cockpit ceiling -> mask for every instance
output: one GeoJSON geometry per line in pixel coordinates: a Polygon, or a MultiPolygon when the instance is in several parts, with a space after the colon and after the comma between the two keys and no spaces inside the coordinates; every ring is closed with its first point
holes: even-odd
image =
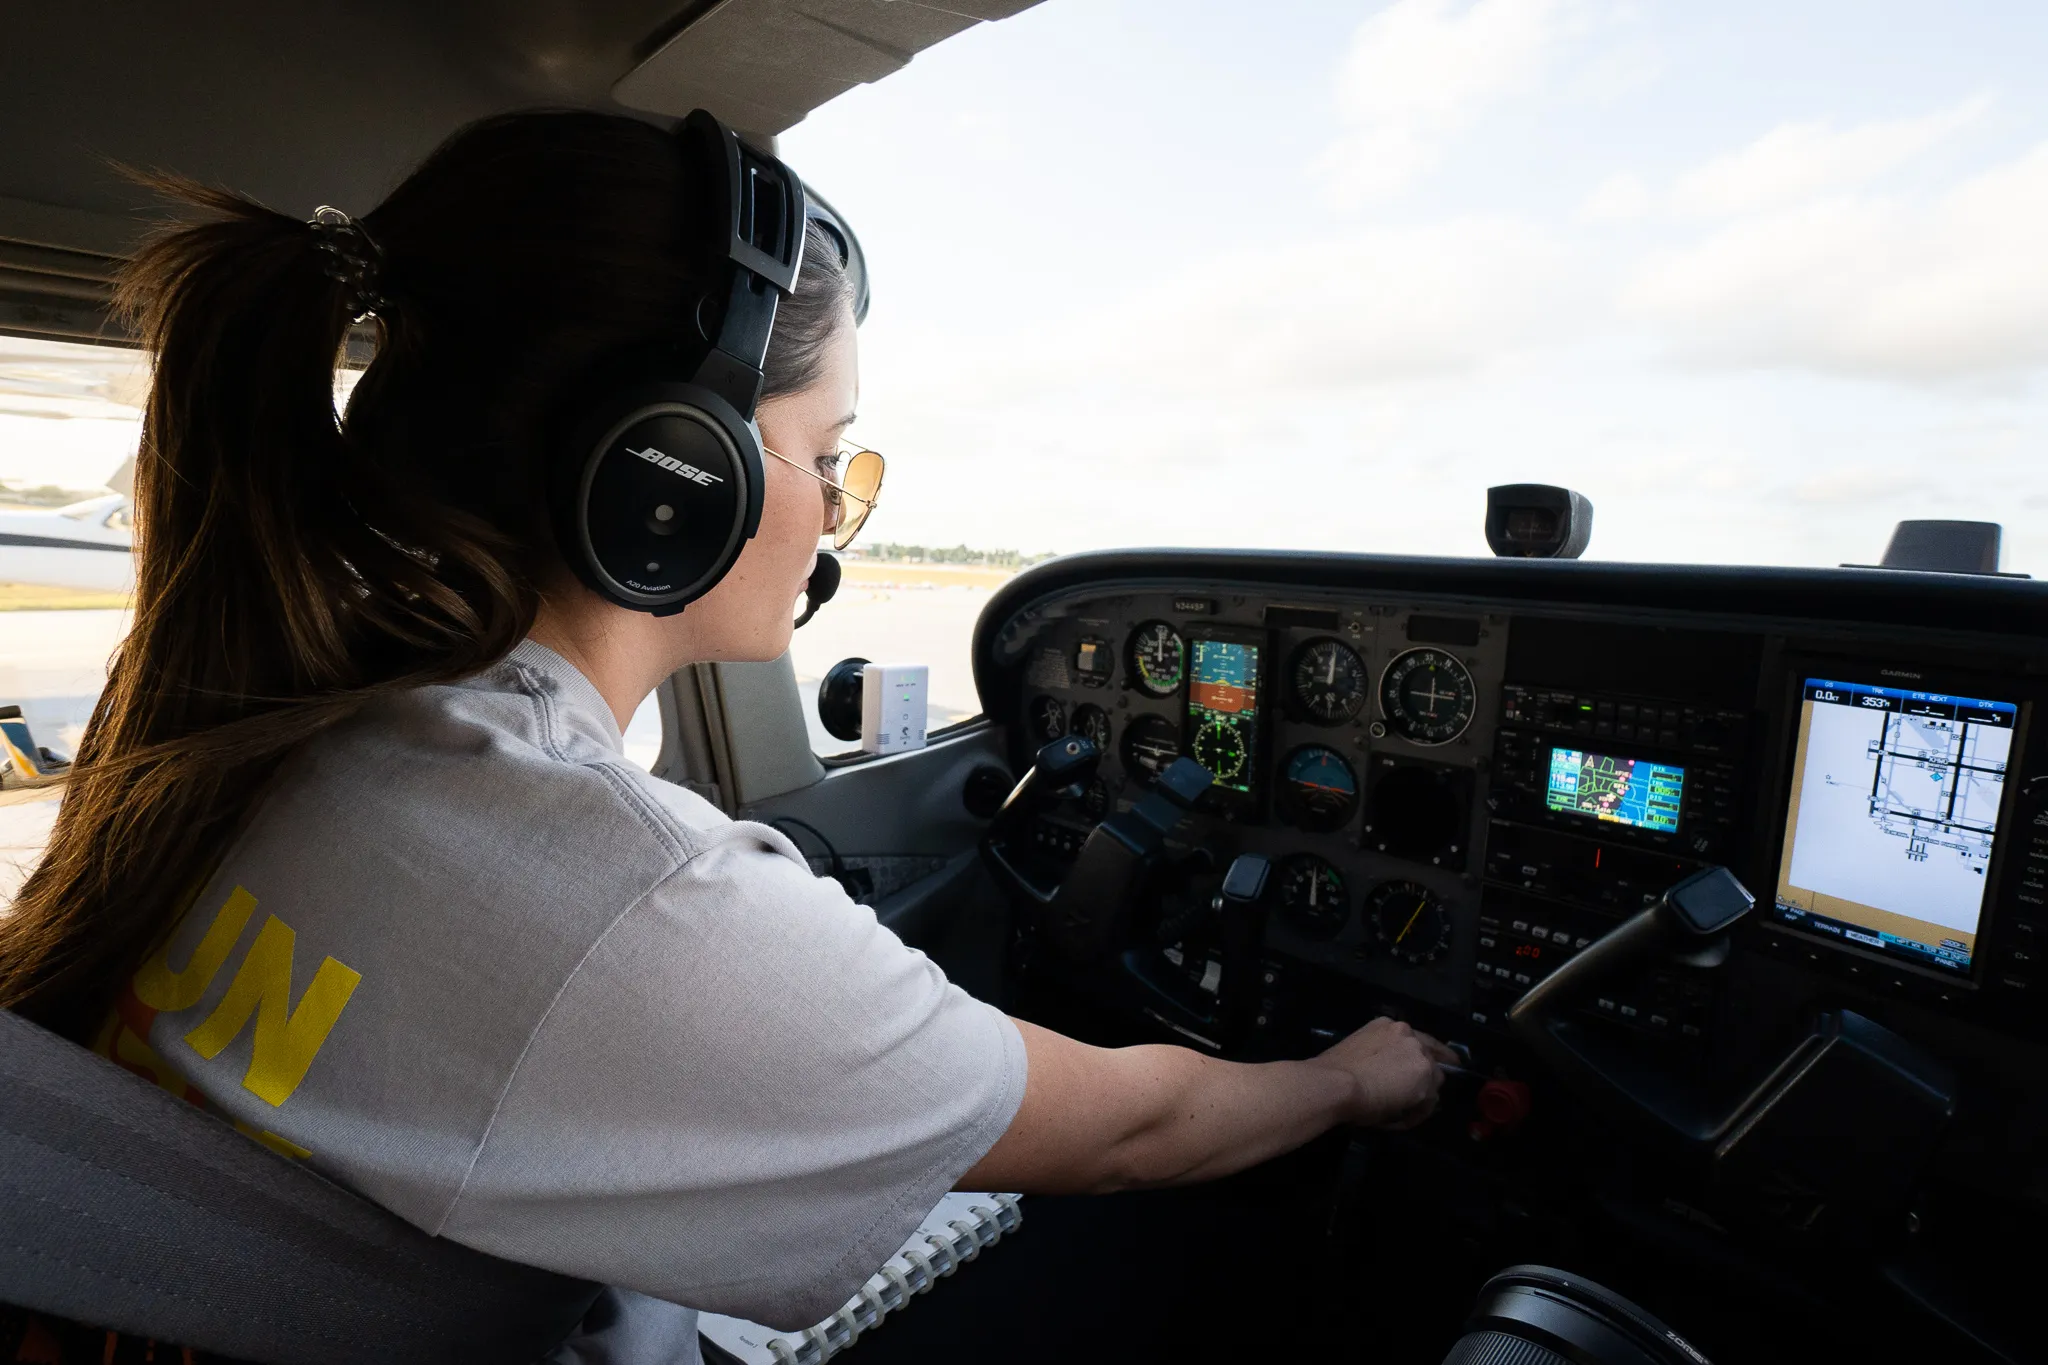
{"type": "Polygon", "coordinates": [[[348,0],[166,0],[146,5],[80,0],[10,6],[0,47],[0,331],[76,334],[97,316],[98,280],[147,225],[147,196],[119,174],[116,164],[168,170],[236,189],[287,212],[308,213],[324,202],[359,212],[372,205],[455,126],[491,113],[540,105],[614,110],[663,120],[704,105],[749,134],[776,135],[845,90],[896,71],[916,53],[981,21],[1006,18],[1038,0],[604,0],[348,0]]]}

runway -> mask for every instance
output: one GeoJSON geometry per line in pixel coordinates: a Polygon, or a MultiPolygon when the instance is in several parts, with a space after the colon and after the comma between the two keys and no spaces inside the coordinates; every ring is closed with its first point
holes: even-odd
{"type": "MultiPolygon", "coordinates": [[[[858,656],[877,662],[921,662],[930,666],[930,728],[969,718],[979,710],[972,678],[970,647],[973,624],[994,590],[979,583],[930,583],[912,572],[892,573],[877,565],[850,574],[839,595],[794,637],[790,655],[804,698],[806,722],[815,751],[829,755],[854,747],[825,734],[815,715],[815,692],[822,674],[843,657],[858,656]]],[[[18,704],[41,744],[66,754],[73,753],[104,683],[108,661],[126,630],[129,613],[121,610],[0,610],[0,704],[18,704]]],[[[7,905],[50,834],[60,791],[0,793],[0,906],[7,905]]],[[[650,767],[659,752],[661,737],[657,710],[650,702],[637,713],[624,734],[628,759],[650,767]]]]}

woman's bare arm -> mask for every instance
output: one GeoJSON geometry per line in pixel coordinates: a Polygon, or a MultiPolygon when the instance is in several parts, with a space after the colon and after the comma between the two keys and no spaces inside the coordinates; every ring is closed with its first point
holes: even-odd
{"type": "Polygon", "coordinates": [[[1443,1044],[1402,1024],[1380,1018],[1312,1060],[1248,1064],[1223,1061],[1174,1045],[1097,1048],[1018,1020],[1030,1063],[1025,1097],[1007,1132],[958,1183],[962,1189],[999,1189],[1041,1194],[1109,1191],[1197,1182],[1229,1174],[1300,1146],[1338,1124],[1409,1127],[1432,1111],[1442,1076],[1437,1063],[1457,1060],[1443,1044]]]}

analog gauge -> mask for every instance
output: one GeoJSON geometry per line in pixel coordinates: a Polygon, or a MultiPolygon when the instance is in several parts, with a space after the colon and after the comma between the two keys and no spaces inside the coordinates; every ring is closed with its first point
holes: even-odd
{"type": "Polygon", "coordinates": [[[1185,674],[1185,645],[1182,637],[1168,622],[1152,621],[1140,625],[1131,635],[1128,647],[1130,668],[1140,690],[1155,697],[1173,696],[1179,689],[1185,674]]]}
{"type": "Polygon", "coordinates": [[[1099,753],[1108,753],[1111,736],[1111,724],[1108,715],[1101,707],[1091,704],[1082,704],[1074,708],[1069,724],[1069,732],[1086,738],[1094,744],[1099,753]]]}
{"type": "Polygon", "coordinates": [[[1094,687],[1106,686],[1114,672],[1114,657],[1112,647],[1105,641],[1094,639],[1084,639],[1077,644],[1074,655],[1074,671],[1083,685],[1094,687]]]}
{"type": "Polygon", "coordinates": [[[1217,785],[1241,788],[1245,786],[1249,752],[1244,730],[1231,716],[1210,715],[1202,721],[1191,739],[1191,756],[1210,771],[1217,785]]]}
{"type": "Polygon", "coordinates": [[[1125,727],[1121,750],[1125,767],[1148,783],[1154,780],[1181,755],[1177,727],[1167,718],[1149,713],[1133,718],[1125,727]]]}
{"type": "Polygon", "coordinates": [[[1330,939],[1342,930],[1350,911],[1342,874],[1333,866],[1315,855],[1298,854],[1285,859],[1280,866],[1279,888],[1283,915],[1296,930],[1309,937],[1330,939]]]}
{"type": "Polygon", "coordinates": [[[1412,965],[1435,961],[1451,946],[1452,924],[1448,910],[1433,892],[1415,882],[1402,880],[1383,883],[1369,894],[1366,910],[1367,919],[1378,942],[1393,956],[1412,965]]]}
{"type": "Polygon", "coordinates": [[[1284,766],[1281,799],[1283,810],[1297,827],[1314,832],[1335,830],[1347,822],[1358,806],[1359,782],[1349,763],[1338,752],[1321,745],[1305,745],[1290,754],[1284,766]]]}
{"type": "Polygon", "coordinates": [[[1368,685],[1366,669],[1356,653],[1341,641],[1328,637],[1309,641],[1296,652],[1291,669],[1291,681],[1295,699],[1314,721],[1326,725],[1337,725],[1356,717],[1367,701],[1368,685]]]}
{"type": "Polygon", "coordinates": [[[1393,730],[1416,744],[1435,745],[1454,741],[1469,725],[1475,709],[1475,687],[1470,673],[1460,661],[1441,649],[1421,648],[1406,651],[1391,661],[1381,679],[1379,690],[1380,708],[1393,730]]]}
{"type": "Polygon", "coordinates": [[[1050,696],[1040,696],[1031,703],[1028,714],[1029,729],[1033,742],[1040,745],[1060,738],[1068,734],[1065,704],[1058,699],[1050,696]]]}

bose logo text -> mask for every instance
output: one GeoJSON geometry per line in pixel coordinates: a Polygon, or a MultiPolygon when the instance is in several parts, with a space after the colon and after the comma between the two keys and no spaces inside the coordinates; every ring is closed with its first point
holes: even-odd
{"type": "Polygon", "coordinates": [[[627,452],[702,486],[724,481],[721,477],[702,470],[665,454],[652,447],[641,450],[634,450],[629,447],[627,452]]]}

